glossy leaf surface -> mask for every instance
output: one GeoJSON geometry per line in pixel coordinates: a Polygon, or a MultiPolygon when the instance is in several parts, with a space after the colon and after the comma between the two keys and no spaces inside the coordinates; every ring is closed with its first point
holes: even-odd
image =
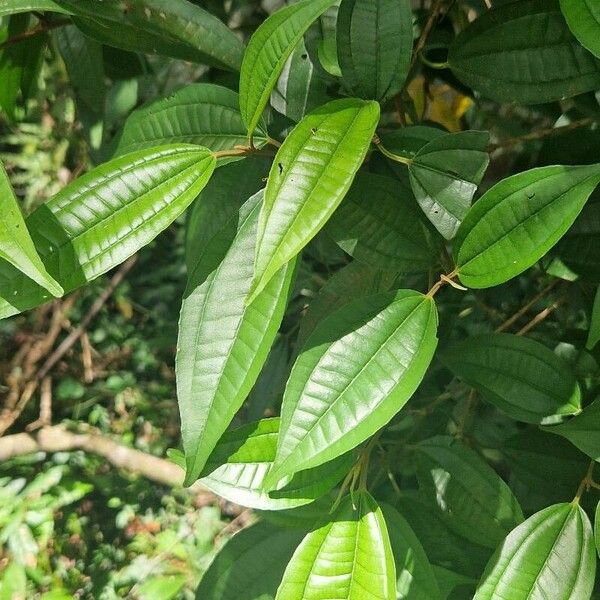
{"type": "Polygon", "coordinates": [[[411,6],[409,0],[342,0],[339,11],[337,25],[337,52],[344,82],[354,96],[384,101],[399,92],[408,74],[412,53],[413,31],[411,6]]]}
{"type": "Polygon", "coordinates": [[[206,246],[197,247],[198,255],[187,260],[196,267],[190,274],[181,312],[176,366],[179,407],[182,419],[182,435],[187,467],[185,484],[190,485],[198,478],[217,442],[250,392],[267,357],[282,319],[293,278],[294,264],[289,264],[278,273],[252,303],[246,304],[252,278],[257,225],[263,197],[262,191],[255,195],[217,229],[212,220],[198,221],[199,229],[193,234],[199,239],[207,239],[206,246]]]}
{"type": "Polygon", "coordinates": [[[8,16],[13,14],[17,14],[34,11],[45,11],[70,14],[68,10],[52,0],[3,0],[2,4],[0,4],[0,17],[8,16]]]}
{"type": "Polygon", "coordinates": [[[335,0],[304,0],[278,10],[264,21],[249,41],[242,64],[240,79],[240,104],[242,116],[249,133],[254,130],[269,100],[271,94],[289,56],[313,21],[334,4],[335,0]]]}
{"type": "MultiPolygon", "coordinates": [[[[207,183],[214,169],[215,159],[209,151],[200,147],[185,145],[171,145],[133,153],[106,163],[75,180],[48,202],[41,206],[25,220],[38,252],[47,270],[60,284],[67,293],[105,273],[125,260],[151,241],[183,213],[207,183]]],[[[9,264],[2,262],[0,266],[0,319],[34,307],[48,300],[49,296],[42,288],[23,276],[9,264]]]]}
{"type": "Polygon", "coordinates": [[[558,0],[524,0],[506,4],[485,12],[457,36],[451,46],[448,61],[453,72],[460,80],[485,96],[501,102],[515,102],[523,104],[538,104],[561,99],[597,89],[600,84],[600,62],[579,44],[570,31],[560,10],[558,0]]]}
{"type": "Polygon", "coordinates": [[[490,135],[486,132],[466,131],[436,137],[419,149],[409,166],[410,181],[417,200],[427,217],[441,234],[448,239],[453,238],[470,207],[473,197],[489,163],[489,156],[486,151],[490,135]]]}
{"type": "Polygon", "coordinates": [[[467,286],[473,288],[484,288],[498,285],[514,277],[533,265],[561,238],[573,223],[590,195],[600,181],[600,164],[580,167],[562,166],[542,167],[508,177],[494,186],[470,209],[457,234],[454,251],[461,281],[467,286]]]}
{"type": "Polygon", "coordinates": [[[384,518],[380,508],[372,497],[366,492],[359,492],[355,497],[356,511],[350,497],[344,498],[338,508],[324,524],[309,533],[299,545],[286,569],[276,596],[277,600],[318,600],[322,598],[333,598],[341,600],[362,600],[367,597],[371,600],[396,600],[396,583],[394,559],[384,518]]]}
{"type": "Polygon", "coordinates": [[[240,505],[261,510],[283,510],[308,504],[328,493],[337,484],[342,480],[352,467],[354,458],[350,453],[319,467],[298,473],[288,481],[283,482],[277,491],[268,493],[263,490],[264,479],[275,457],[280,423],[280,418],[272,418],[249,424],[224,434],[209,458],[201,478],[202,483],[218,495],[240,505]]]}
{"type": "Polygon", "coordinates": [[[521,508],[509,487],[479,455],[459,441],[449,437],[439,436],[420,443],[417,448],[417,474],[421,488],[427,493],[428,497],[435,500],[441,517],[452,530],[473,542],[486,547],[495,548],[510,531],[524,519],[521,508]]]}
{"type": "Polygon", "coordinates": [[[510,334],[496,333],[471,337],[462,342],[452,345],[443,353],[442,360],[459,377],[480,392],[482,396],[512,418],[534,424],[546,424],[559,421],[565,416],[576,414],[581,411],[581,390],[570,365],[545,346],[534,340],[510,334]]]}
{"type": "Polygon", "coordinates": [[[259,292],[280,268],[299,253],[304,247],[322,228],[345,196],[370,146],[371,140],[379,119],[379,105],[375,102],[368,102],[352,99],[332,101],[306,116],[291,132],[276,155],[268,180],[258,233],[258,240],[253,295],[259,292]]]}
{"type": "Polygon", "coordinates": [[[510,533],[488,564],[473,600],[494,600],[498,598],[509,600],[569,600],[590,598],[593,589],[596,564],[592,527],[584,510],[576,504],[559,504],[547,508],[535,514],[510,533]]]}
{"type": "Polygon", "coordinates": [[[580,43],[597,57],[600,58],[600,5],[594,0],[582,0],[578,3],[571,0],[560,0],[560,7],[570,29],[580,43]]]}
{"type": "Polygon", "coordinates": [[[302,469],[321,464],[353,448],[368,438],[389,421],[406,403],[419,385],[432,358],[437,344],[437,311],[432,299],[414,291],[402,290],[358,299],[344,306],[322,322],[308,340],[293,368],[283,401],[281,431],[276,461],[265,485],[274,486],[280,478],[302,469]]]}

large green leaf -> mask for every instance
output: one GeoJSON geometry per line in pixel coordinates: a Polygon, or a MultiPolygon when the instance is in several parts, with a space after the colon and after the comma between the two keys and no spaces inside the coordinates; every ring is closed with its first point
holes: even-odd
{"type": "MultiPolygon", "coordinates": [[[[217,442],[250,392],[267,357],[284,314],[294,274],[294,262],[285,266],[250,304],[246,303],[252,279],[256,233],[263,195],[262,190],[249,200],[216,232],[211,221],[198,221],[199,229],[193,234],[208,241],[204,247],[197,247],[198,255],[187,260],[196,267],[190,273],[181,311],[176,367],[178,396],[182,425],[182,435],[187,467],[185,484],[190,485],[198,478],[217,442]]],[[[220,210],[219,204],[212,202],[212,210],[220,210]]]]}
{"type": "Polygon", "coordinates": [[[240,71],[244,47],[236,35],[219,19],[197,5],[187,0],[128,0],[125,6],[121,0],[56,0],[57,4],[76,16],[76,24],[87,34],[105,44],[132,51],[163,55],[201,63],[235,71],[240,71]]]}
{"type": "Polygon", "coordinates": [[[430,562],[422,546],[414,532],[404,518],[396,509],[389,505],[382,505],[381,507],[389,535],[396,566],[397,588],[397,600],[440,600],[441,596],[430,562]]]}
{"type": "Polygon", "coordinates": [[[580,450],[595,460],[600,462],[600,399],[597,399],[589,405],[578,415],[566,422],[555,426],[546,427],[546,431],[560,435],[566,438],[580,450]]]}
{"type": "Polygon", "coordinates": [[[485,288],[501,284],[524,271],[542,257],[565,233],[574,222],[589,196],[600,181],[600,164],[586,166],[552,166],[533,169],[504,179],[489,190],[470,210],[457,233],[454,251],[461,281],[467,286],[473,288],[485,288]]]}
{"type": "Polygon", "coordinates": [[[234,535],[218,554],[202,578],[196,593],[196,600],[274,600],[278,586],[286,566],[294,551],[303,538],[303,532],[279,528],[267,522],[259,522],[234,535]]]}
{"type": "Polygon", "coordinates": [[[583,48],[571,33],[560,10],[558,0],[523,0],[503,5],[491,10],[487,10],[456,37],[450,48],[448,62],[454,74],[462,81],[484,95],[500,102],[514,102],[526,104],[539,104],[577,95],[600,87],[600,62],[583,48]]]}
{"type": "Polygon", "coordinates": [[[435,499],[441,517],[452,530],[473,542],[486,547],[495,548],[510,531],[524,519],[519,504],[508,486],[479,455],[459,441],[449,437],[439,436],[422,442],[417,447],[417,474],[421,488],[431,499],[435,499]]]}
{"type": "Polygon", "coordinates": [[[534,424],[547,424],[559,421],[565,416],[577,414],[581,411],[581,390],[572,369],[566,362],[545,346],[534,340],[510,334],[493,333],[474,336],[451,346],[442,354],[442,360],[455,374],[481,393],[484,399],[490,402],[512,418],[534,424]]]}
{"type": "Polygon", "coordinates": [[[396,95],[401,89],[408,74],[411,62],[413,39],[413,29],[411,4],[409,0],[342,0],[339,11],[337,25],[337,53],[344,82],[354,96],[383,101],[396,95]]]}
{"type": "Polygon", "coordinates": [[[47,11],[70,14],[68,10],[52,0],[3,0],[0,6],[0,17],[27,12],[36,11],[47,11]]]}
{"type": "MultiPolygon", "coordinates": [[[[105,273],[125,260],[151,241],[181,215],[207,183],[215,167],[215,158],[206,148],[187,145],[169,145],[133,153],[111,161],[93,170],[74,181],[48,202],[41,206],[25,220],[38,252],[47,270],[60,284],[67,293],[105,273]]],[[[21,274],[8,263],[0,262],[0,319],[34,307],[46,301],[49,296],[45,290],[21,274]]]]}
{"type": "Polygon", "coordinates": [[[365,491],[357,494],[353,499],[347,496],[326,522],[306,535],[287,566],[276,596],[277,600],[317,600],[327,598],[339,600],[396,600],[396,583],[394,559],[385,521],[380,508],[372,497],[365,491]]]}
{"type": "Polygon", "coordinates": [[[281,430],[276,460],[265,484],[272,487],[283,477],[304,469],[322,464],[360,444],[381,428],[405,405],[420,383],[430,363],[437,345],[437,311],[432,299],[410,290],[402,290],[395,293],[385,293],[358,299],[346,305],[325,319],[309,338],[293,368],[283,400],[281,430]]]}
{"type": "Polygon", "coordinates": [[[600,58],[600,4],[595,0],[582,0],[578,1],[568,0],[560,0],[560,7],[570,29],[582,45],[595,55],[596,57],[600,58]]]}
{"type": "Polygon", "coordinates": [[[355,458],[349,453],[319,467],[298,473],[288,481],[282,482],[282,487],[277,491],[268,493],[263,490],[263,481],[275,458],[280,421],[278,417],[249,424],[224,434],[207,461],[201,480],[204,485],[220,496],[239,505],[269,511],[288,509],[308,504],[328,493],[351,469],[355,458]]]}
{"type": "Polygon", "coordinates": [[[548,600],[587,600],[591,598],[596,568],[596,560],[592,529],[589,519],[583,509],[577,504],[566,503],[551,506],[535,514],[511,532],[491,559],[480,581],[474,600],[548,600]]]}
{"type": "Polygon", "coordinates": [[[312,22],[327,9],[334,4],[336,0],[304,0],[278,10],[261,24],[250,40],[243,59],[240,78],[240,104],[242,116],[247,128],[248,133],[252,133],[259,121],[271,94],[288,58],[312,22]]]}
{"type": "Polygon", "coordinates": [[[398,182],[390,178],[365,172],[357,175],[347,195],[326,226],[326,230],[342,249],[358,260],[377,268],[390,269],[404,273],[426,272],[435,264],[441,246],[435,243],[423,220],[419,210],[414,201],[411,191],[398,182]]]}
{"type": "MultiPolygon", "coordinates": [[[[132,113],[126,121],[119,135],[115,154],[120,155],[131,151],[167,143],[191,143],[201,145],[216,151],[233,148],[246,142],[246,130],[239,111],[239,98],[237,93],[223,87],[211,84],[198,83],[188,85],[164,98],[156,100],[132,113]]],[[[254,131],[254,139],[257,147],[265,146],[268,135],[261,125],[254,131]]]]}
{"type": "Polygon", "coordinates": [[[595,298],[593,306],[586,347],[589,351],[593,350],[600,340],[600,286],[596,292],[595,298]]]}
{"type": "Polygon", "coordinates": [[[0,202],[2,217],[0,224],[0,257],[8,262],[55,296],[63,295],[63,289],[51,276],[47,271],[39,256],[31,238],[4,167],[0,161],[0,202]]]}
{"type": "Polygon", "coordinates": [[[354,99],[335,100],[321,107],[308,115],[294,128],[278,151],[268,180],[258,233],[258,238],[253,296],[259,293],[277,271],[301,251],[304,247],[322,228],[344,197],[366,155],[379,119],[379,105],[375,102],[366,102],[354,99]]]}
{"type": "Polygon", "coordinates": [[[486,151],[489,140],[489,132],[465,131],[435,137],[418,151],[409,165],[410,181],[417,200],[426,215],[439,232],[447,239],[453,238],[470,207],[473,197],[489,163],[489,156],[486,151]]]}

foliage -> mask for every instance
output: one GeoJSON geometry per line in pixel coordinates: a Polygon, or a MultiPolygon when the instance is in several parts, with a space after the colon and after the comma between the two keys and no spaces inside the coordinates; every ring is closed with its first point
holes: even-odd
{"type": "MultiPolygon", "coordinates": [[[[304,0],[287,2],[155,0],[5,0],[0,3],[0,105],[17,141],[62,93],[42,83],[59,67],[75,118],[63,115],[68,150],[60,156],[79,174],[47,198],[18,189],[32,162],[19,162],[23,147],[4,152],[0,176],[0,313],[5,331],[37,326],[21,314],[81,289],[72,317],[90,326],[83,307],[100,289],[108,272],[136,255],[140,263],[115,299],[117,318],[101,311],[90,338],[98,347],[130,345],[130,364],[86,385],[68,362],[54,391],[61,421],[76,430],[83,420],[139,446],[142,436],[127,431],[134,421],[109,415],[97,397],[140,411],[154,434],[143,450],[160,455],[179,442],[170,401],[177,390],[182,448],[168,454],[185,473],[184,486],[202,485],[229,502],[254,510],[258,521],[231,538],[208,566],[220,518],[215,506],[194,510],[183,496],[146,512],[171,524],[159,536],[134,535],[125,551],[85,539],[87,560],[54,586],[51,568],[37,566],[59,526],[63,508],[99,493],[103,510],[118,507],[117,528],[139,521],[130,494],[111,477],[99,483],[97,465],[76,465],[77,452],[9,464],[33,480],[8,476],[0,481],[0,539],[7,549],[0,598],[25,596],[32,589],[47,599],[86,593],[92,597],[185,598],[199,581],[198,600],[423,599],[588,600],[600,594],[595,575],[599,541],[594,466],[600,459],[600,195],[600,137],[600,14],[591,0],[431,0],[304,0]]],[[[132,485],[141,499],[153,492],[138,481],[132,485]]],[[[7,361],[20,345],[14,340],[5,350],[7,361]]]]}

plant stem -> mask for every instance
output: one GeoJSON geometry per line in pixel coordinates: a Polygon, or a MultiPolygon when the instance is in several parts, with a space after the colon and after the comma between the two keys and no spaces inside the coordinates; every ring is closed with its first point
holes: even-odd
{"type": "Polygon", "coordinates": [[[71,24],[71,19],[62,19],[57,21],[42,23],[31,29],[25,31],[5,40],[4,42],[0,43],[0,50],[12,45],[19,43],[28,39],[55,29],[71,24]]]}
{"type": "Polygon", "coordinates": [[[572,504],[579,504],[581,498],[586,491],[589,491],[590,487],[592,487],[593,479],[593,471],[596,463],[592,459],[586,473],[580,484],[574,499],[573,498],[572,504]]]}
{"type": "Polygon", "coordinates": [[[398,162],[402,164],[409,165],[413,162],[411,158],[395,154],[385,148],[381,142],[380,138],[378,136],[374,136],[373,141],[379,151],[385,156],[391,160],[398,162]]]}

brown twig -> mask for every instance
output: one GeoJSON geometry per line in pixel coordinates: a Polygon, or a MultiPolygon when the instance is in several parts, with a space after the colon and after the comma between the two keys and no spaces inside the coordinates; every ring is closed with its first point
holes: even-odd
{"type": "Polygon", "coordinates": [[[89,384],[93,382],[95,377],[93,366],[92,355],[92,347],[87,332],[85,332],[81,335],[82,359],[82,363],[84,371],[84,383],[89,384]]]}
{"type": "Polygon", "coordinates": [[[50,426],[52,421],[52,378],[48,376],[41,381],[40,404],[40,411],[38,419],[26,427],[26,431],[31,432],[41,428],[50,426]]]}
{"type": "Polygon", "coordinates": [[[50,22],[43,22],[31,29],[24,31],[9,38],[0,44],[0,51],[7,47],[21,42],[36,36],[67,25],[71,24],[71,19],[62,19],[50,22]]]}
{"type": "Polygon", "coordinates": [[[517,336],[521,336],[526,334],[532,329],[542,322],[547,318],[559,307],[563,300],[558,300],[552,304],[548,307],[539,313],[528,323],[521,329],[516,333],[517,336]]]}
{"type": "Polygon", "coordinates": [[[410,68],[412,70],[416,63],[419,55],[423,49],[439,15],[443,4],[443,0],[434,0],[427,22],[421,33],[413,52],[410,68]]]}

